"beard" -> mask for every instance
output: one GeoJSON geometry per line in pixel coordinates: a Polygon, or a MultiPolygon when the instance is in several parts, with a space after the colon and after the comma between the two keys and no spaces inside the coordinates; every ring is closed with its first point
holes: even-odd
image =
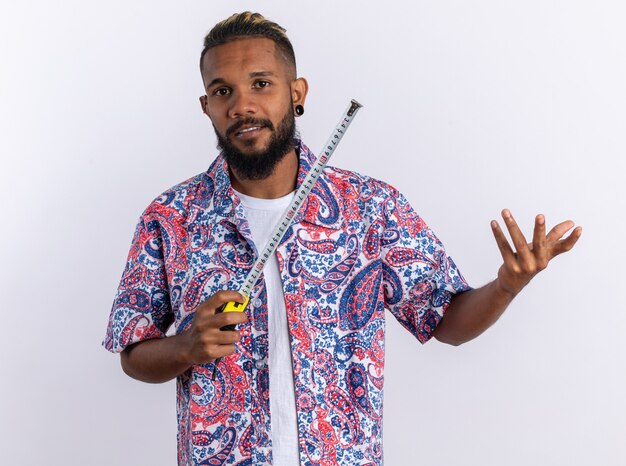
{"type": "MultiPolygon", "coordinates": [[[[214,128],[218,141],[217,148],[222,151],[229,167],[236,172],[241,179],[254,180],[260,180],[268,178],[274,171],[278,163],[286,156],[288,152],[295,148],[298,138],[296,129],[294,113],[290,105],[289,110],[279,124],[277,130],[269,119],[247,118],[240,120],[227,129],[224,137],[214,128]],[[245,125],[253,125],[268,128],[272,133],[268,146],[263,150],[244,153],[232,143],[229,137],[241,129],[245,125]]],[[[255,140],[244,141],[247,146],[252,146],[255,140]]]]}

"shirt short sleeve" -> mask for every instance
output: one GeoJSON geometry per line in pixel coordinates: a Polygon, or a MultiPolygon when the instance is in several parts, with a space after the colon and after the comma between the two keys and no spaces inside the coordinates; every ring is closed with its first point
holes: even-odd
{"type": "Polygon", "coordinates": [[[163,241],[160,227],[157,220],[147,220],[145,212],[137,226],[132,242],[126,265],[112,306],[107,330],[103,345],[110,352],[120,352],[133,343],[154,338],[163,338],[174,317],[171,310],[168,288],[167,275],[164,262],[163,241]]]}
{"type": "Polygon", "coordinates": [[[434,330],[440,321],[454,294],[471,289],[452,260],[446,253],[443,245],[422,219],[416,213],[401,193],[395,191],[394,196],[390,197],[383,207],[386,214],[386,224],[382,240],[383,282],[385,293],[385,305],[399,322],[407,329],[423,344],[430,339],[434,330]]]}

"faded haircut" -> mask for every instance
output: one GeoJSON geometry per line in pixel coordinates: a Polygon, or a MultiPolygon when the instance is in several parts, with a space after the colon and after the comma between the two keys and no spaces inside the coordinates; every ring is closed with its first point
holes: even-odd
{"type": "Polygon", "coordinates": [[[286,30],[278,24],[267,19],[259,13],[245,12],[235,14],[216,24],[204,38],[204,46],[200,58],[200,70],[202,74],[203,59],[207,51],[214,47],[228,43],[238,39],[259,37],[270,39],[276,44],[281,55],[288,67],[293,69],[294,76],[296,73],[296,63],[295,54],[291,43],[286,34],[286,30]]]}

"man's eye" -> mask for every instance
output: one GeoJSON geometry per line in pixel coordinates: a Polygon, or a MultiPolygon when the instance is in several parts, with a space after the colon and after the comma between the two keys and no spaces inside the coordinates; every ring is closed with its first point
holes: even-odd
{"type": "Polygon", "coordinates": [[[265,88],[269,86],[271,82],[263,80],[260,80],[255,82],[255,87],[260,88],[265,88]]]}
{"type": "Polygon", "coordinates": [[[226,96],[230,94],[230,90],[227,88],[217,88],[213,93],[213,95],[220,96],[226,96]]]}

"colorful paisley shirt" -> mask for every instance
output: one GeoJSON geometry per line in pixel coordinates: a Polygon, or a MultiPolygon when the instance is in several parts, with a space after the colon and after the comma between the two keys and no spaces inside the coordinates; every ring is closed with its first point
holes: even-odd
{"type": "MultiPolygon", "coordinates": [[[[427,342],[454,294],[470,289],[437,238],[399,192],[382,181],[327,166],[276,250],[284,291],[291,340],[301,465],[382,465],[383,377],[386,309],[421,342],[427,342]]],[[[110,316],[104,347],[115,353],[134,343],[153,338],[164,338],[171,324],[179,334],[190,326],[197,306],[220,289],[239,289],[258,254],[240,203],[231,186],[227,165],[220,154],[207,171],[168,190],[152,202],[140,218],[110,316]]],[[[270,426],[268,368],[268,313],[264,283],[261,279],[251,293],[247,323],[239,326],[242,336],[234,354],[223,359],[216,369],[216,380],[212,380],[213,364],[195,365],[177,378],[178,456],[180,465],[264,465],[272,463],[270,426]]],[[[315,157],[303,143],[299,145],[298,186],[303,180],[315,157]]]]}

